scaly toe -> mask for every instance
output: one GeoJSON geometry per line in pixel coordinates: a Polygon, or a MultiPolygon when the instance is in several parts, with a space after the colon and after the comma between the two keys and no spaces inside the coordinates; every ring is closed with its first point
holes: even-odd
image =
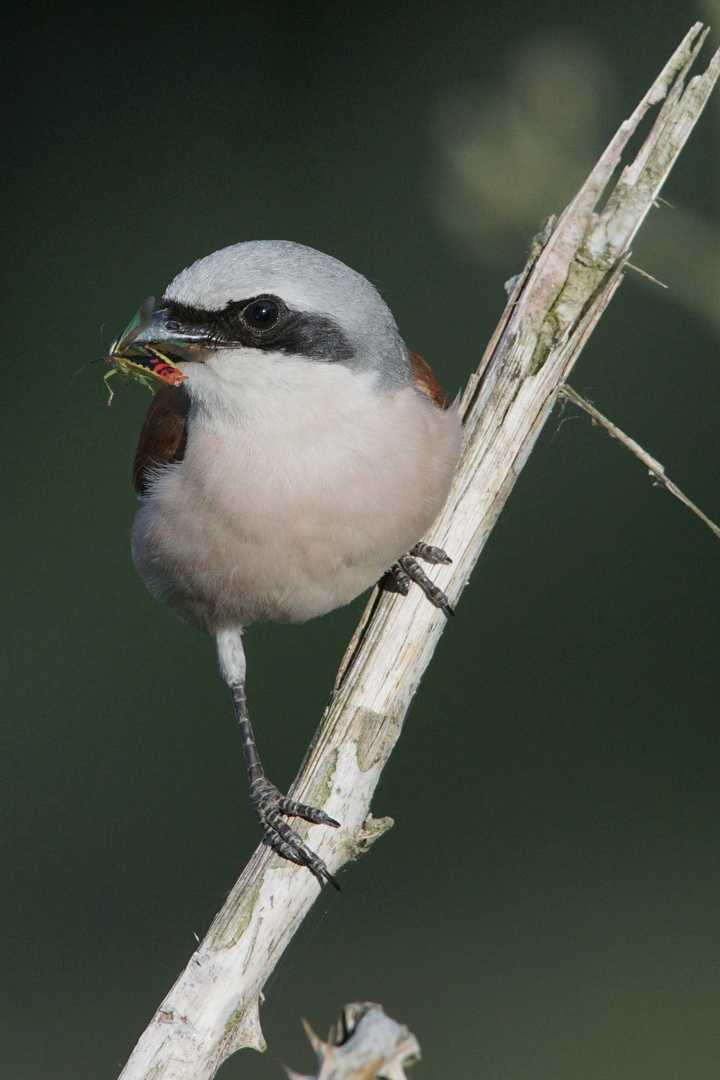
{"type": "Polygon", "coordinates": [[[324,861],[311,850],[281,816],[285,814],[300,817],[312,823],[339,827],[339,823],[320,810],[294,801],[282,796],[278,789],[263,776],[251,785],[251,800],[264,830],[266,842],[281,856],[298,865],[304,866],[311,871],[321,884],[327,881],[340,891],[339,883],[330,873],[324,861]]]}
{"type": "Polygon", "coordinates": [[[409,554],[415,557],[434,564],[450,565],[452,560],[442,548],[424,543],[419,541],[411,550],[409,554]]]}

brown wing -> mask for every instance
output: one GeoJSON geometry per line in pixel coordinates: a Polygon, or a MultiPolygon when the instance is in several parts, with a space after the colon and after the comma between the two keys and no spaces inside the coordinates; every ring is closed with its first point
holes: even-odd
{"type": "Polygon", "coordinates": [[[144,494],[153,469],[159,465],[168,464],[182,460],[186,445],[186,422],[191,400],[184,388],[164,385],[156,393],[148,409],[136,449],[133,468],[133,484],[138,495],[144,494]]]}
{"type": "Polygon", "coordinates": [[[433,372],[424,360],[412,350],[408,350],[415,386],[423,393],[439,408],[445,410],[450,406],[433,372]]]}

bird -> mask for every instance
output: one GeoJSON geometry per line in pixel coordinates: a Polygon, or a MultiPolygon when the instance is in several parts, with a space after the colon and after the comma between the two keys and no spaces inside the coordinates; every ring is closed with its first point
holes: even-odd
{"type": "Polygon", "coordinates": [[[248,713],[243,630],[257,622],[301,623],[347,604],[379,581],[406,595],[413,580],[445,615],[453,614],[447,596],[433,583],[418,562],[450,563],[447,553],[422,541],[446,500],[460,451],[461,429],[458,404],[449,404],[429,366],[404,344],[391,311],[371,281],[333,257],[293,241],[250,240],[234,244],[198,260],[174,278],[156,307],[152,301],[132,335],[133,352],[167,361],[176,377],[160,387],[148,408],[135,453],[132,479],[141,504],[130,532],[133,562],[146,587],[184,621],[214,637],[220,673],[231,693],[242,742],[252,804],[271,847],[284,858],[308,868],[320,882],[340,887],[324,862],[284,819],[294,817],[337,828],[340,824],[320,809],[290,800],[265,776],[248,713]]]}

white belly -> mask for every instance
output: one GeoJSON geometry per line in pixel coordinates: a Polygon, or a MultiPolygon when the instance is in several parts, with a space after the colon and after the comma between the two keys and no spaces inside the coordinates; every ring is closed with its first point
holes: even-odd
{"type": "MultiPolygon", "coordinates": [[[[190,416],[185,460],[159,470],[132,529],[133,559],[142,578],[155,595],[169,604],[180,617],[212,633],[261,621],[304,621],[345,604],[369,587],[424,534],[443,505],[458,455],[460,427],[456,412],[441,412],[409,386],[391,395],[378,393],[369,379],[335,366],[321,394],[311,382],[304,397],[293,384],[287,395],[242,410],[242,423],[231,423],[209,407],[200,385],[190,416]]],[[[317,366],[303,361],[300,381],[304,387],[306,373],[317,376],[317,366]]]]}

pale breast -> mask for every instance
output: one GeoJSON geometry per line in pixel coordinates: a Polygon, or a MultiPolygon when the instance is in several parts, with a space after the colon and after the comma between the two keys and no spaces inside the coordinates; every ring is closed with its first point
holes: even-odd
{"type": "Polygon", "coordinates": [[[345,604],[377,581],[387,568],[426,532],[445,500],[459,451],[460,427],[456,410],[442,411],[410,386],[391,394],[379,394],[370,384],[353,384],[350,398],[344,388],[300,402],[296,393],[272,410],[260,410],[237,427],[207,422],[201,411],[191,412],[184,460],[159,469],[134,523],[132,538],[134,562],[148,587],[186,620],[211,632],[259,621],[303,621],[345,604]]]}

